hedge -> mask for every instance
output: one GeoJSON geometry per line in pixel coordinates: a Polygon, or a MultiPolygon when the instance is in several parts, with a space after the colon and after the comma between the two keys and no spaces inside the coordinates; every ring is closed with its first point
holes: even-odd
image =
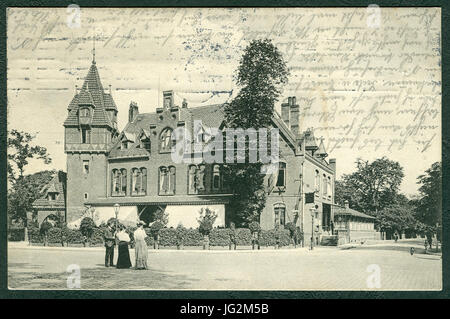
{"type": "Polygon", "coordinates": [[[9,229],[8,230],[8,240],[11,241],[23,241],[24,239],[24,228],[11,228],[9,229]]]}
{"type": "MultiPolygon", "coordinates": [[[[259,244],[262,246],[274,246],[278,243],[279,246],[289,246],[292,242],[289,230],[285,229],[276,230],[261,230],[259,236],[259,244]]],[[[72,230],[66,228],[64,233],[61,228],[53,227],[48,231],[47,236],[48,242],[53,244],[60,243],[65,232],[65,242],[72,244],[83,244],[84,237],[79,230],[72,230]]],[[[230,229],[214,228],[211,232],[209,236],[211,246],[228,246],[230,243],[230,229]]],[[[159,242],[160,246],[173,247],[177,246],[177,232],[175,228],[162,228],[159,233],[159,242]]],[[[203,246],[203,238],[198,229],[185,229],[185,236],[183,242],[183,246],[203,246]]],[[[249,246],[252,242],[252,236],[249,228],[235,228],[235,234],[236,244],[239,246],[249,246]]],[[[103,245],[103,234],[106,226],[102,226],[94,228],[93,235],[88,241],[90,245],[95,246],[103,245]]],[[[37,227],[28,227],[29,239],[32,243],[43,243],[43,237],[37,227]]],[[[146,242],[149,247],[153,247],[154,240],[149,228],[145,228],[147,235],[146,242]]],[[[136,227],[128,227],[126,231],[130,234],[130,238],[133,240],[133,233],[136,227]]]]}

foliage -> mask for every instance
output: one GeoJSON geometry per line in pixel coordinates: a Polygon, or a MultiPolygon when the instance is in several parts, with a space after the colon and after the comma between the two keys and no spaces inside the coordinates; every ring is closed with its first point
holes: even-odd
{"type": "Polygon", "coordinates": [[[47,236],[48,232],[53,226],[50,222],[46,221],[42,222],[42,223],[40,227],[40,234],[45,236],[46,234],[47,236]]]}
{"type": "Polygon", "coordinates": [[[442,225],[442,165],[440,162],[436,162],[423,174],[418,177],[418,184],[421,185],[419,189],[420,197],[418,200],[416,210],[416,216],[418,220],[427,225],[434,226],[438,223],[442,225]]]}
{"type": "Polygon", "coordinates": [[[280,246],[289,246],[291,242],[291,238],[288,230],[284,229],[273,229],[271,230],[262,230],[259,235],[259,244],[262,246],[274,246],[277,244],[280,246]]]}
{"type": "MultiPolygon", "coordinates": [[[[244,51],[237,71],[236,82],[241,88],[236,97],[228,104],[224,104],[225,122],[227,128],[254,129],[269,128],[274,111],[274,106],[282,91],[282,86],[287,83],[289,72],[281,54],[269,39],[251,41],[244,51]]],[[[259,216],[265,205],[266,195],[264,188],[264,176],[261,172],[262,163],[248,163],[248,142],[246,148],[246,161],[242,163],[229,164],[225,166],[223,174],[226,185],[230,185],[234,197],[229,209],[235,213],[232,218],[238,226],[244,226],[252,221],[259,220],[259,216]]]]}
{"type": "Polygon", "coordinates": [[[88,217],[84,217],[81,221],[80,226],[80,230],[83,236],[86,236],[87,238],[91,238],[96,227],[96,226],[92,218],[88,217]]]}
{"type": "Polygon", "coordinates": [[[255,233],[255,232],[259,233],[261,230],[260,224],[258,222],[254,221],[250,223],[248,227],[249,228],[251,233],[255,233]]]}
{"type": "Polygon", "coordinates": [[[396,232],[401,233],[405,231],[414,230],[418,230],[419,226],[417,221],[413,215],[413,209],[407,205],[401,205],[397,203],[383,209],[377,216],[377,223],[381,231],[386,232],[391,234],[396,232]]]}
{"type": "Polygon", "coordinates": [[[290,232],[289,233],[289,234],[291,238],[294,238],[296,235],[297,228],[294,223],[290,222],[289,222],[283,227],[290,232]]]}
{"type": "Polygon", "coordinates": [[[252,240],[251,233],[249,229],[247,228],[237,228],[236,231],[236,244],[242,246],[246,245],[250,245],[252,240]]]}
{"type": "Polygon", "coordinates": [[[198,227],[199,232],[203,235],[209,235],[212,229],[213,229],[213,225],[218,215],[212,210],[208,208],[201,208],[201,209],[199,213],[200,217],[197,220],[199,224],[199,229],[198,227]]]}
{"type": "Polygon", "coordinates": [[[210,243],[211,246],[228,246],[230,243],[229,229],[218,228],[214,228],[209,235],[210,243]]]}
{"type": "Polygon", "coordinates": [[[151,235],[155,238],[159,235],[160,231],[164,228],[164,224],[161,221],[157,220],[151,224],[149,228],[150,230],[151,235]]]}
{"type": "Polygon", "coordinates": [[[26,227],[26,213],[33,211],[32,205],[34,201],[44,195],[43,186],[48,184],[51,180],[56,172],[54,171],[42,171],[40,172],[23,176],[15,181],[8,190],[7,202],[8,200],[7,207],[9,220],[20,221],[26,227]]]}
{"type": "Polygon", "coordinates": [[[7,165],[9,181],[13,183],[24,176],[24,171],[29,159],[33,159],[34,158],[43,160],[45,164],[51,164],[51,159],[48,154],[46,148],[41,146],[32,146],[31,144],[35,137],[29,133],[12,129],[9,133],[7,141],[8,145],[8,167],[7,165]]]}
{"type": "Polygon", "coordinates": [[[381,210],[390,205],[398,193],[400,185],[404,176],[403,169],[398,162],[392,161],[383,156],[370,163],[361,159],[356,161],[357,169],[355,173],[344,175],[341,181],[336,183],[338,187],[335,189],[336,195],[336,200],[338,204],[343,205],[343,201],[348,200],[351,207],[359,211],[374,215],[379,210],[381,210]]]}

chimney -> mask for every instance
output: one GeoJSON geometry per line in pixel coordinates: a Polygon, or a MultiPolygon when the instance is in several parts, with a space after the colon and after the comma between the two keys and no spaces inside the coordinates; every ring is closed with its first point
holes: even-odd
{"type": "Polygon", "coordinates": [[[182,108],[187,108],[188,106],[188,104],[185,98],[184,97],[182,104],[182,108]]]}
{"type": "MultiPolygon", "coordinates": [[[[289,102],[287,103],[282,103],[281,106],[281,116],[284,123],[289,127],[289,118],[290,114],[289,110],[290,106],[289,107],[289,102]]],[[[290,101],[290,97],[289,96],[288,101],[290,101]]]]}
{"type": "Polygon", "coordinates": [[[138,106],[136,102],[131,101],[129,108],[129,115],[128,122],[133,122],[136,117],[139,113],[138,108],[138,106]]]}
{"type": "Polygon", "coordinates": [[[333,171],[335,176],[336,174],[336,159],[334,158],[330,159],[329,160],[329,165],[333,171]]]}
{"type": "Polygon", "coordinates": [[[349,208],[349,201],[347,200],[345,200],[344,205],[346,210],[350,209],[349,208]]]}
{"type": "Polygon", "coordinates": [[[290,101],[291,101],[290,106],[290,129],[295,136],[297,137],[299,134],[299,106],[296,102],[296,98],[297,97],[293,96],[290,101]]]}

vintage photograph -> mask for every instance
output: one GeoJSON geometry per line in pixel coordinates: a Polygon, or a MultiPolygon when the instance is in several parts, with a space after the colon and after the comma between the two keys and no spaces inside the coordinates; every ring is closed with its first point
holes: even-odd
{"type": "Polygon", "coordinates": [[[433,7],[399,7],[235,8],[87,8],[74,5],[57,8],[7,8],[7,146],[8,288],[16,290],[135,290],[440,291],[442,287],[442,264],[441,9],[433,7]]]}

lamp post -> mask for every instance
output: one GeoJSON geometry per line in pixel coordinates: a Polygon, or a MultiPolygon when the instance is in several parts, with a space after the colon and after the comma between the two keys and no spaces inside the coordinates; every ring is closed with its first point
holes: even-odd
{"type": "Polygon", "coordinates": [[[116,225],[115,232],[117,232],[118,226],[118,216],[120,208],[120,206],[117,202],[115,205],[114,203],[114,209],[116,221],[115,222],[116,225]]]}
{"type": "Polygon", "coordinates": [[[313,243],[314,227],[314,217],[315,213],[314,208],[312,208],[310,209],[311,213],[311,232],[312,230],[311,234],[310,249],[313,250],[313,243]]]}

